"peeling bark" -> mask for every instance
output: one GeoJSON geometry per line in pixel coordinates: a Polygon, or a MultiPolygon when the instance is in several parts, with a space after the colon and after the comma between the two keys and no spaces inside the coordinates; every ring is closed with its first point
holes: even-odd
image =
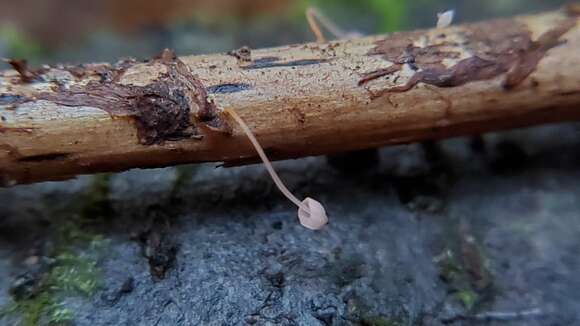
{"type": "MultiPolygon", "coordinates": [[[[191,119],[191,111],[195,111],[195,118],[217,129],[223,128],[226,132],[227,128],[222,121],[218,121],[215,105],[207,101],[206,89],[191,73],[185,64],[181,61],[170,51],[166,50],[160,56],[149,63],[150,68],[160,65],[159,69],[164,70],[157,79],[144,86],[124,85],[117,82],[126,68],[113,69],[118,73],[103,72],[107,77],[98,81],[89,81],[86,85],[78,86],[72,86],[69,90],[62,87],[55,92],[43,92],[35,96],[34,100],[46,100],[59,105],[70,107],[94,107],[104,110],[113,117],[129,117],[133,119],[138,132],[139,143],[146,145],[159,144],[169,140],[178,140],[188,138],[201,139],[191,119]]],[[[75,75],[82,76],[86,73],[76,70],[75,75]]]]}
{"type": "Polygon", "coordinates": [[[580,119],[580,30],[573,6],[562,11],[439,29],[406,32],[321,44],[295,45],[271,49],[235,51],[231,53],[177,58],[170,50],[148,61],[123,60],[115,64],[89,64],[77,66],[57,66],[31,70],[21,61],[11,61],[14,69],[0,72],[0,182],[4,185],[70,178],[82,174],[199,162],[216,161],[231,165],[253,163],[257,156],[240,130],[233,130],[221,110],[234,109],[250,126],[272,159],[285,159],[457,136],[537,124],[580,119]]]}
{"type": "Polygon", "coordinates": [[[525,24],[512,19],[507,19],[464,26],[459,32],[450,34],[442,33],[434,35],[417,35],[395,34],[377,42],[377,46],[368,53],[372,55],[381,55],[394,64],[388,68],[368,73],[358,84],[363,84],[373,79],[393,74],[401,70],[405,64],[416,72],[406,83],[383,90],[372,96],[376,98],[388,93],[408,91],[419,83],[424,83],[439,87],[456,87],[471,82],[491,79],[507,73],[503,85],[507,88],[515,87],[525,80],[534,70],[547,51],[561,44],[560,37],[577,25],[577,18],[565,19],[555,27],[545,32],[534,42],[531,38],[531,32],[525,24]],[[446,65],[445,60],[455,63],[446,65]]]}

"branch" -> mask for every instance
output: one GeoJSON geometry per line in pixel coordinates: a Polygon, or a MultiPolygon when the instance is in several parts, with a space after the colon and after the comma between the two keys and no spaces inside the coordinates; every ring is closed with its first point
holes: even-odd
{"type": "Polygon", "coordinates": [[[406,32],[320,44],[304,44],[252,51],[246,48],[230,53],[176,58],[169,50],[148,62],[122,61],[115,64],[89,64],[78,66],[60,66],[31,70],[21,61],[9,61],[15,69],[0,73],[0,184],[7,185],[71,178],[77,175],[198,162],[223,162],[233,165],[255,162],[257,156],[246,136],[222,111],[227,108],[235,111],[249,126],[272,159],[286,159],[425,140],[467,135],[531,125],[580,119],[580,31],[577,12],[572,5],[569,10],[430,30],[406,32]]]}

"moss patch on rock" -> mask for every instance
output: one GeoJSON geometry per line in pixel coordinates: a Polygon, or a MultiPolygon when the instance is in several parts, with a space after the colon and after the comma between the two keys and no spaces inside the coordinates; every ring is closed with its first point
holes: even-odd
{"type": "Polygon", "coordinates": [[[72,296],[90,297],[97,291],[100,285],[100,270],[98,266],[98,262],[108,244],[107,240],[101,235],[95,232],[92,226],[97,218],[103,218],[109,215],[112,210],[109,201],[109,176],[95,176],[85,193],[81,194],[79,202],[61,212],[50,214],[51,220],[47,238],[44,242],[44,249],[42,255],[29,257],[25,263],[24,272],[16,278],[11,289],[12,301],[4,307],[0,308],[0,320],[19,320],[20,324],[25,326],[44,325],[57,325],[70,324],[74,317],[73,312],[64,305],[65,299],[72,296]]]}

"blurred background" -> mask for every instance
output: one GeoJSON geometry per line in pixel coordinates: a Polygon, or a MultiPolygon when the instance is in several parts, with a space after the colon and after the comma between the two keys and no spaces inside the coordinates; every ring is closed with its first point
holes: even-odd
{"type": "Polygon", "coordinates": [[[1,0],[0,5],[0,57],[25,58],[36,64],[60,62],[77,63],[93,61],[114,61],[120,57],[147,58],[165,48],[171,48],[181,55],[227,51],[245,45],[255,48],[314,40],[304,17],[305,9],[313,5],[346,30],[372,34],[434,25],[436,13],[449,9],[456,9],[456,22],[476,20],[555,8],[565,2],[561,0],[417,0],[413,1],[397,0],[152,0],[49,0],[1,0]]]}

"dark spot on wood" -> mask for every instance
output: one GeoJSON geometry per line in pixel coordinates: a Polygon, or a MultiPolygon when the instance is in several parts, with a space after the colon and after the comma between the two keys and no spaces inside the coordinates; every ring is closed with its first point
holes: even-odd
{"type": "MultiPolygon", "coordinates": [[[[118,78],[113,75],[103,78],[99,81],[91,81],[86,86],[67,89],[61,89],[54,93],[41,93],[36,96],[38,99],[51,101],[60,105],[73,107],[84,106],[99,108],[114,116],[124,116],[133,118],[138,132],[138,142],[144,145],[162,144],[166,141],[173,141],[190,138],[201,139],[192,117],[214,130],[226,132],[230,129],[225,120],[221,119],[214,104],[208,101],[206,89],[201,82],[193,76],[188,67],[170,50],[166,50],[150,62],[150,64],[162,63],[167,67],[167,73],[163,75],[157,80],[145,86],[122,85],[117,83],[118,78]]],[[[124,71],[125,68],[116,68],[115,71],[124,71]]]]}
{"type": "Polygon", "coordinates": [[[413,47],[414,41],[419,39],[420,37],[424,35],[424,32],[416,31],[412,31],[410,32],[399,32],[393,33],[388,35],[385,39],[377,41],[375,48],[371,49],[368,54],[371,55],[378,55],[382,56],[389,61],[396,63],[400,63],[399,57],[403,56],[408,49],[413,47]]]}
{"type": "Polygon", "coordinates": [[[386,76],[390,75],[400,70],[403,67],[399,64],[394,64],[390,66],[391,67],[381,69],[368,73],[363,74],[362,78],[359,80],[358,85],[361,86],[373,80],[386,76]]]}
{"type": "Polygon", "coordinates": [[[284,62],[272,61],[270,60],[273,59],[268,57],[253,61],[252,64],[244,66],[243,69],[249,70],[258,69],[263,69],[279,67],[294,67],[301,66],[314,65],[328,62],[330,60],[324,59],[304,59],[284,62]]]}
{"type": "Polygon", "coordinates": [[[406,35],[399,33],[394,34],[385,40],[377,42],[377,46],[368,53],[371,55],[382,55],[394,64],[389,67],[365,74],[359,82],[360,86],[372,80],[400,71],[405,63],[413,70],[417,71],[421,69],[444,69],[445,67],[442,62],[444,58],[452,59],[460,57],[460,52],[444,50],[445,47],[454,44],[446,43],[431,45],[423,48],[414,46],[412,37],[420,37],[418,32],[412,32],[406,35]]]}
{"type": "Polygon", "coordinates": [[[576,17],[580,16],[580,4],[576,3],[577,4],[574,4],[571,3],[564,6],[564,11],[567,15],[571,16],[576,17]]]}
{"type": "Polygon", "coordinates": [[[253,59],[253,63],[263,64],[270,63],[282,60],[278,57],[272,56],[266,56],[268,57],[264,57],[254,60],[253,59]]]}
{"type": "Polygon", "coordinates": [[[137,127],[139,143],[146,145],[158,144],[168,140],[177,140],[194,136],[194,131],[190,121],[190,108],[184,93],[181,89],[167,80],[162,80],[143,87],[126,86],[110,83],[91,82],[83,88],[74,88],[70,90],[64,90],[54,94],[50,93],[39,94],[38,98],[48,100],[63,106],[87,106],[99,108],[114,116],[127,116],[133,118],[137,127]]]}
{"type": "MultiPolygon", "coordinates": [[[[234,159],[229,159],[218,166],[227,168],[247,165],[254,164],[262,163],[262,161],[257,154],[255,156],[245,157],[234,159]]],[[[285,157],[279,149],[269,148],[265,147],[264,151],[269,159],[272,161],[276,160],[279,157],[285,157]]],[[[289,156],[293,158],[298,156],[290,156],[289,156]]]]}
{"type": "Polygon", "coordinates": [[[241,47],[241,48],[227,52],[227,54],[235,57],[241,64],[248,63],[252,61],[252,57],[251,50],[248,46],[241,47]]]}
{"type": "Polygon", "coordinates": [[[25,156],[18,159],[19,162],[37,162],[50,161],[54,161],[63,160],[70,156],[70,154],[68,153],[51,153],[49,154],[45,154],[30,156],[25,156]]]}
{"type": "Polygon", "coordinates": [[[20,133],[25,133],[29,134],[32,133],[33,128],[27,128],[15,127],[17,128],[11,127],[4,127],[0,126],[0,134],[3,133],[9,132],[20,133]]]}
{"type": "Polygon", "coordinates": [[[118,82],[125,72],[131,67],[138,63],[140,63],[134,58],[125,58],[120,60],[115,64],[113,69],[103,75],[100,74],[102,80],[113,82],[118,82]]]}
{"type": "Polygon", "coordinates": [[[373,99],[392,92],[404,92],[409,90],[419,83],[424,83],[439,87],[454,87],[463,85],[470,82],[491,79],[503,74],[507,74],[503,86],[507,89],[517,86],[535,70],[538,63],[548,50],[560,44],[559,38],[576,24],[575,19],[570,19],[541,35],[537,41],[532,41],[530,32],[526,26],[514,20],[505,19],[491,22],[473,24],[462,27],[462,32],[466,42],[461,45],[471,52],[474,56],[461,60],[450,68],[443,65],[443,59],[458,59],[460,54],[455,51],[450,51],[446,46],[458,44],[446,43],[427,46],[422,48],[414,46],[414,41],[425,35],[420,31],[405,33],[395,33],[376,43],[376,47],[370,51],[368,55],[380,55],[391,62],[393,66],[365,74],[358,84],[363,85],[369,81],[402,70],[402,65],[406,64],[418,71],[404,84],[392,87],[370,95],[373,99]]]}
{"type": "MultiPolygon", "coordinates": [[[[263,57],[252,61],[252,65],[249,66],[252,67],[256,67],[252,69],[258,69],[261,67],[266,68],[270,66],[272,64],[280,60],[280,58],[271,56],[267,57],[263,57]]],[[[248,69],[246,65],[245,69],[248,69]]]]}
{"type": "Polygon", "coordinates": [[[573,90],[569,91],[561,91],[556,93],[556,95],[561,96],[565,96],[580,95],[580,90],[573,90]]]}
{"type": "Polygon", "coordinates": [[[215,85],[207,87],[207,91],[208,93],[217,94],[227,94],[245,91],[251,89],[251,85],[244,83],[225,83],[227,84],[223,84],[215,85]]]}
{"type": "Polygon", "coordinates": [[[462,85],[471,81],[490,79],[506,71],[493,62],[482,59],[478,57],[472,57],[467,59],[462,60],[452,67],[447,69],[441,68],[426,69],[416,73],[404,84],[399,86],[395,86],[372,96],[374,98],[382,96],[384,92],[388,93],[393,92],[404,92],[410,90],[417,84],[421,82],[439,87],[454,87],[462,85]]]}
{"type": "Polygon", "coordinates": [[[289,110],[300,124],[304,124],[306,121],[306,117],[305,113],[301,111],[298,107],[294,107],[289,110]]]}
{"type": "Polygon", "coordinates": [[[124,72],[131,66],[138,62],[133,59],[126,59],[118,62],[114,65],[108,64],[84,64],[72,66],[66,66],[62,68],[71,73],[75,78],[80,79],[86,78],[92,76],[98,76],[101,82],[114,82],[118,81],[124,72]]]}
{"type": "Polygon", "coordinates": [[[18,95],[4,94],[0,94],[0,105],[14,105],[23,103],[27,100],[22,96],[18,95]]]}
{"type": "Polygon", "coordinates": [[[44,70],[33,70],[29,69],[28,65],[26,60],[22,59],[11,59],[6,61],[13,69],[17,71],[20,76],[21,83],[30,83],[36,81],[42,81],[41,75],[44,70]]]}
{"type": "Polygon", "coordinates": [[[537,41],[531,43],[526,51],[521,52],[518,59],[512,69],[509,71],[503,84],[503,88],[510,89],[518,85],[530,75],[536,68],[540,61],[549,50],[563,43],[559,39],[573,27],[576,26],[576,19],[571,19],[566,21],[562,24],[542,34],[537,41]]]}
{"type": "Polygon", "coordinates": [[[190,120],[190,112],[189,105],[183,91],[179,89],[170,87],[167,83],[160,83],[155,83],[145,88],[142,94],[134,99],[134,104],[136,109],[135,122],[137,127],[140,143],[147,145],[155,144],[168,140],[178,140],[186,138],[190,138],[196,134],[190,120]]]}

